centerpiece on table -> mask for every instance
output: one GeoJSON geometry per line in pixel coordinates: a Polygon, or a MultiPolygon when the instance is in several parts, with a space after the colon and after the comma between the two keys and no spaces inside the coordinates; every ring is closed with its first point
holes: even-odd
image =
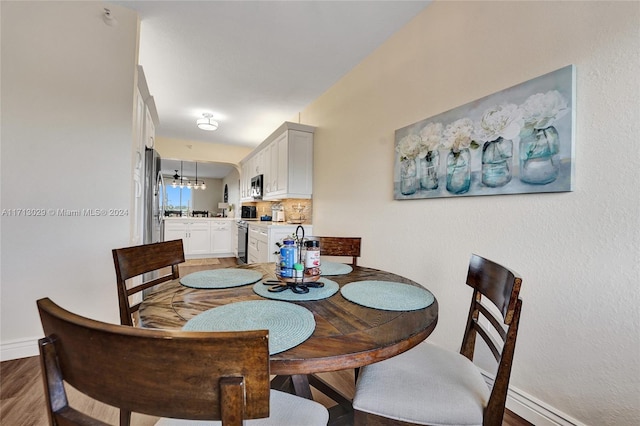
{"type": "Polygon", "coordinates": [[[279,281],[264,281],[268,285],[274,285],[268,290],[275,292],[283,291],[289,289],[296,293],[308,293],[308,287],[321,287],[325,284],[317,281],[321,278],[320,263],[320,248],[318,240],[309,240],[304,238],[304,227],[298,226],[295,233],[290,236],[284,237],[281,241],[276,243],[279,249],[275,254],[279,255],[276,264],[276,276],[279,281]]]}

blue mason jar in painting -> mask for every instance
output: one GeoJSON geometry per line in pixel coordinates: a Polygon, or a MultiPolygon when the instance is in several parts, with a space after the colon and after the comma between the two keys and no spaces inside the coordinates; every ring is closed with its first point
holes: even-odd
{"type": "Polygon", "coordinates": [[[513,144],[511,140],[507,140],[500,137],[498,139],[484,143],[482,154],[482,183],[487,186],[492,187],[500,187],[505,185],[511,181],[512,175],[511,167],[513,151],[513,144]]]}
{"type": "Polygon", "coordinates": [[[438,177],[439,155],[438,150],[432,150],[427,152],[425,156],[418,159],[419,165],[420,184],[420,188],[426,190],[438,189],[438,177]]]}
{"type": "Polygon", "coordinates": [[[471,174],[470,153],[468,147],[457,152],[450,151],[447,157],[447,169],[446,188],[450,193],[457,194],[462,194],[468,192],[470,188],[471,178],[471,174]]]}
{"type": "Polygon", "coordinates": [[[409,195],[413,194],[417,191],[418,187],[418,183],[416,163],[416,159],[403,159],[400,164],[401,168],[400,173],[400,190],[403,195],[409,195]]]}
{"type": "Polygon", "coordinates": [[[557,130],[552,126],[542,129],[529,129],[521,134],[519,149],[520,180],[526,183],[540,185],[547,184],[555,181],[558,175],[559,167],[559,163],[557,156],[559,149],[559,138],[557,130]]]}

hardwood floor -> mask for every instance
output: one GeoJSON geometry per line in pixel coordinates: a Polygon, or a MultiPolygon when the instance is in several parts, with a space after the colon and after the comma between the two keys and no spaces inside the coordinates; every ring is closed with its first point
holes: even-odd
{"type": "MultiPolygon", "coordinates": [[[[0,363],[0,426],[42,426],[48,424],[45,408],[43,385],[40,373],[39,357],[30,357],[0,363]]],[[[90,399],[69,387],[68,397],[71,404],[93,416],[113,425],[118,425],[118,410],[114,408],[90,399]]],[[[354,390],[354,384],[353,371],[341,371],[332,373],[323,373],[319,375],[348,398],[352,397],[354,390]]],[[[188,263],[180,267],[180,276],[200,270],[234,266],[236,259],[220,259],[220,265],[195,265],[188,263]]],[[[158,418],[134,413],[132,419],[132,426],[152,426],[158,418]]],[[[502,426],[528,426],[532,424],[507,411],[502,426]]],[[[333,401],[313,389],[314,399],[328,407],[334,405],[333,401]]]]}

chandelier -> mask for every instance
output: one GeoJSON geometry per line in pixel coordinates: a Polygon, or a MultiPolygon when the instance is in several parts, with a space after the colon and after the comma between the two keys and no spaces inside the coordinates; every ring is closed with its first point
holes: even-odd
{"type": "Polygon", "coordinates": [[[181,160],[180,174],[179,176],[177,168],[173,176],[172,187],[175,188],[179,187],[182,188],[186,187],[188,189],[199,189],[206,190],[206,184],[204,180],[198,180],[198,176],[197,169],[198,164],[196,161],[196,175],[194,183],[190,178],[186,178],[186,184],[183,174],[183,163],[181,160]]]}

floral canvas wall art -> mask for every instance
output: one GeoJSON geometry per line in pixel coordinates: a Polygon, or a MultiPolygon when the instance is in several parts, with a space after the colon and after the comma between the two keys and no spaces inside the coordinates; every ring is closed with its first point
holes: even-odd
{"type": "Polygon", "coordinates": [[[397,130],[395,136],[394,198],[398,200],[447,197],[572,191],[574,178],[575,67],[570,65],[560,69],[397,130]]]}

